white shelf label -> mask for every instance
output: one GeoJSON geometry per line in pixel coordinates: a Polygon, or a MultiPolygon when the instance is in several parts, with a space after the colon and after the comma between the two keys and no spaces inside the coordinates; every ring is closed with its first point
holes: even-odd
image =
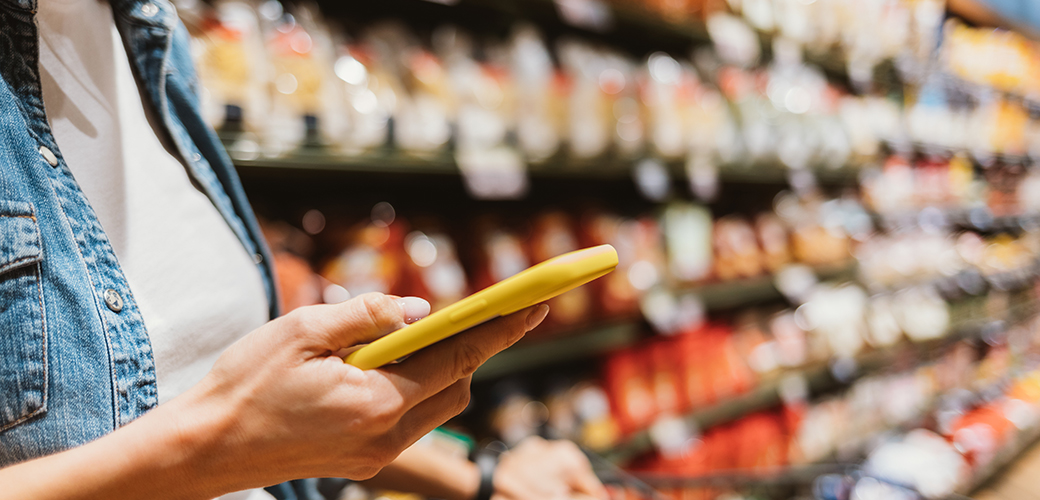
{"type": "Polygon", "coordinates": [[[512,149],[504,146],[485,149],[470,148],[456,152],[456,159],[466,187],[470,194],[476,199],[518,199],[526,195],[528,188],[526,165],[518,153],[512,149]]]}

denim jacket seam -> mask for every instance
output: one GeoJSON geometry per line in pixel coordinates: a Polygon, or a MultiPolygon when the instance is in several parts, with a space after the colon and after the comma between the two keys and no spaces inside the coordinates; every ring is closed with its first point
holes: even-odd
{"type": "MultiPolygon", "coordinates": [[[[45,315],[46,307],[43,286],[43,263],[42,234],[39,224],[34,224],[37,240],[41,243],[40,258],[36,263],[38,301],[40,309],[41,332],[42,338],[42,346],[43,380],[49,380],[50,370],[50,364],[48,356],[49,350],[48,327],[46,313],[45,315]]],[[[32,418],[39,414],[44,414],[48,411],[49,405],[49,384],[45,384],[42,393],[42,398],[40,407],[26,418],[32,418]]],[[[35,221],[35,208],[31,203],[30,206],[33,211],[33,218],[35,221]]]]}
{"type": "MultiPolygon", "coordinates": [[[[121,294],[124,304],[121,313],[125,322],[138,322],[144,343],[150,348],[148,353],[133,352],[133,356],[143,356],[151,360],[151,369],[154,374],[154,358],[152,358],[150,335],[140,313],[139,307],[108,237],[101,226],[90,204],[85,207],[91,216],[91,231],[97,239],[90,247],[95,254],[91,264],[98,276],[104,276],[98,266],[110,266],[113,273],[121,279],[118,284],[122,290],[121,294]],[[98,258],[105,258],[111,264],[101,264],[98,258]]],[[[115,326],[107,317],[108,307],[102,304],[94,276],[89,276],[96,313],[102,324],[108,350],[114,410],[114,429],[122,427],[122,413],[120,409],[120,390],[122,378],[118,370],[119,366],[115,358],[115,349],[112,344],[111,336],[123,333],[123,328],[115,326]]],[[[134,410],[135,406],[132,401],[127,401],[131,415],[139,413],[138,417],[156,406],[155,402],[139,411],[134,410]]],[[[157,390],[155,376],[148,384],[157,390]]],[[[144,378],[142,373],[136,373],[137,380],[144,378]]],[[[137,347],[137,342],[131,341],[129,347],[137,347]]]]}

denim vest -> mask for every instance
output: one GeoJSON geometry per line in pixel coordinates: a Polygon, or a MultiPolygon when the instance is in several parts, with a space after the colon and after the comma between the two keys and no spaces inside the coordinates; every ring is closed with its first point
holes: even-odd
{"type": "MultiPolygon", "coordinates": [[[[157,405],[156,377],[149,338],[139,310],[111,246],[92,209],[64,161],[45,117],[38,65],[38,33],[34,18],[37,0],[0,0],[0,467],[68,449],[96,439],[136,419],[157,405]]],[[[204,122],[198,109],[197,82],[189,52],[188,35],[168,0],[110,0],[116,23],[146,102],[161,119],[162,127],[190,175],[209,198],[254,258],[265,284],[272,318],[277,314],[270,255],[234,169],[212,130],[204,122]]]]}

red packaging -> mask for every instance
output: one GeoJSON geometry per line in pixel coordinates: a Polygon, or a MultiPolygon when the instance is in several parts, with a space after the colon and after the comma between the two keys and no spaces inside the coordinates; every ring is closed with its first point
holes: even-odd
{"type": "Polygon", "coordinates": [[[780,417],[774,413],[757,413],[744,417],[738,421],[735,429],[739,443],[736,464],[738,468],[747,470],[756,469],[767,469],[781,467],[787,463],[787,453],[788,445],[785,430],[780,417]]]}
{"type": "Polygon", "coordinates": [[[661,338],[654,341],[649,347],[650,364],[657,412],[661,414],[669,413],[675,415],[685,412],[688,407],[686,403],[685,390],[681,377],[681,361],[678,340],[673,338],[661,338]]]}
{"type": "Polygon", "coordinates": [[[1014,425],[1007,419],[1002,408],[997,403],[992,403],[973,410],[961,416],[951,425],[949,438],[962,453],[967,461],[973,465],[988,462],[1011,436],[1015,429],[1014,425]]]}
{"type": "Polygon", "coordinates": [[[653,383],[644,350],[626,349],[614,353],[606,358],[604,370],[604,386],[610,398],[611,407],[622,433],[627,434],[648,427],[657,414],[653,383]]]}
{"type": "Polygon", "coordinates": [[[753,373],[741,357],[731,331],[728,327],[716,325],[710,328],[706,335],[708,342],[705,350],[710,353],[708,375],[708,383],[714,388],[714,396],[719,399],[729,398],[747,391],[754,385],[755,378],[753,373]]]}
{"type": "Polygon", "coordinates": [[[714,402],[716,398],[714,388],[708,375],[710,358],[714,354],[708,350],[710,339],[704,330],[692,331],[677,336],[677,348],[682,358],[682,363],[680,369],[680,375],[686,394],[686,404],[689,409],[695,409],[707,406],[714,402]]]}
{"type": "Polygon", "coordinates": [[[734,469],[737,465],[737,438],[739,435],[732,424],[716,426],[705,433],[704,438],[705,445],[709,452],[709,470],[706,472],[734,469]]]}

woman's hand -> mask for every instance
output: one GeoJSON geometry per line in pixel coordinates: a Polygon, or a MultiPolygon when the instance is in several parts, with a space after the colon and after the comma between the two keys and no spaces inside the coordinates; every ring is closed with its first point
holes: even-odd
{"type": "Polygon", "coordinates": [[[14,484],[14,489],[0,488],[0,498],[211,498],[223,493],[305,477],[344,477],[358,479],[371,477],[417,439],[464,409],[469,399],[469,376],[488,358],[520,339],[544,319],[548,306],[538,305],[487,323],[426,348],[402,363],[365,371],[344,363],[335,353],[371,341],[405,325],[406,310],[394,297],[369,293],[339,304],[300,308],[259,328],[229,348],[201,383],[138,420],[89,445],[0,470],[0,485],[14,484]]]}
{"type": "MultiPolygon", "coordinates": [[[[494,492],[491,500],[576,500],[607,499],[607,492],[594,474],[586,456],[570,441],[547,441],[537,437],[524,439],[518,446],[502,455],[493,477],[494,492]]],[[[408,449],[372,479],[362,483],[366,487],[414,493],[424,496],[452,500],[471,500],[477,495],[481,480],[481,472],[473,462],[446,453],[436,448],[419,444],[408,449]]]]}
{"type": "Polygon", "coordinates": [[[494,489],[493,500],[545,500],[602,499],[608,498],[606,490],[596,477],[587,458],[575,444],[569,441],[547,441],[538,437],[529,437],[511,450],[502,455],[493,478],[494,489]]]}

